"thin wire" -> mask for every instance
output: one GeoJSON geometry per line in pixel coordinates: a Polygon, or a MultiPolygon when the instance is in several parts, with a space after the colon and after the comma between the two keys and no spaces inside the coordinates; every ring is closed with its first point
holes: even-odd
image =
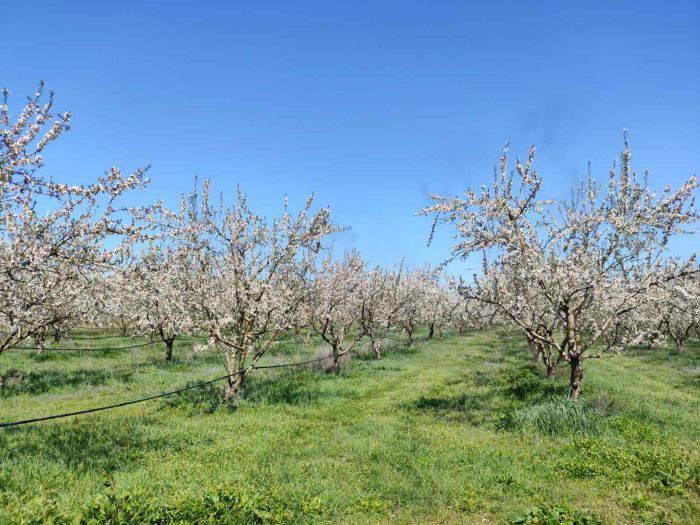
{"type": "MultiPolygon", "coordinates": [[[[173,395],[204,386],[245,373],[245,371],[241,371],[229,374],[217,378],[185,387],[180,388],[176,390],[165,392],[137,399],[105,406],[71,412],[16,421],[0,423],[0,428],[5,428],[19,426],[44,421],[58,419],[113,409],[173,395]]],[[[333,357],[333,353],[317,359],[307,361],[274,365],[255,366],[250,369],[265,369],[294,367],[321,361],[333,357]]]]}
{"type": "MultiPolygon", "coordinates": [[[[38,422],[51,420],[86,414],[118,408],[151,400],[166,397],[204,386],[245,373],[245,371],[240,371],[210,380],[174,390],[120,403],[78,411],[16,421],[0,423],[0,428],[5,428],[19,426],[38,422]]],[[[273,365],[268,365],[254,366],[249,370],[262,369],[267,369],[286,368],[300,366],[317,362],[334,357],[333,353],[316,359],[298,362],[273,365]]],[[[147,343],[139,346],[144,346],[151,343],[147,343]]]]}

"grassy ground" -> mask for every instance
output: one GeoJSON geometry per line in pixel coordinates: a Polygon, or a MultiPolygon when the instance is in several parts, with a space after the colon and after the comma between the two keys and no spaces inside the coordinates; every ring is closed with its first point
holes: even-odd
{"type": "MultiPolygon", "coordinates": [[[[257,371],[235,409],[221,407],[219,386],[97,414],[0,431],[0,523],[485,523],[698,523],[700,462],[700,349],[694,347],[680,357],[663,350],[635,353],[586,362],[586,402],[576,405],[565,402],[566,382],[563,378],[547,381],[530,362],[519,338],[490,331],[422,343],[416,349],[394,348],[379,362],[366,355],[355,356],[337,377],[313,370],[257,371]]],[[[8,421],[118,402],[221,375],[221,366],[216,355],[193,356],[188,342],[177,344],[174,364],[163,364],[161,349],[145,348],[98,353],[8,351],[0,357],[0,420],[8,421]]],[[[265,363],[301,360],[320,351],[290,342],[280,345],[265,363]]],[[[106,344],[103,340],[64,341],[64,346],[106,344]]],[[[127,346],[129,339],[112,339],[111,346],[127,346]]]]}

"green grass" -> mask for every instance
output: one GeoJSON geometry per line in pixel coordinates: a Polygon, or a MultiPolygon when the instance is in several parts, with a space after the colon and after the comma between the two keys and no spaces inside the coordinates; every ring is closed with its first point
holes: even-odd
{"type": "MultiPolygon", "coordinates": [[[[484,332],[421,343],[411,350],[395,345],[380,362],[363,355],[354,357],[337,376],[311,369],[256,371],[236,407],[221,406],[221,385],[107,412],[0,431],[0,523],[579,523],[696,523],[700,510],[700,349],[693,347],[683,357],[664,350],[642,351],[586,362],[585,399],[579,406],[566,401],[565,369],[554,380],[546,380],[529,359],[520,339],[505,333],[484,332]]],[[[9,421],[123,401],[222,375],[221,363],[215,354],[192,356],[190,343],[176,343],[175,362],[165,365],[162,347],[92,353],[9,351],[0,357],[0,420],[9,421]]],[[[314,357],[321,347],[304,347],[288,339],[263,362],[278,363],[314,357]]],[[[104,341],[80,340],[82,346],[124,346],[134,342],[117,338],[104,341]]]]}

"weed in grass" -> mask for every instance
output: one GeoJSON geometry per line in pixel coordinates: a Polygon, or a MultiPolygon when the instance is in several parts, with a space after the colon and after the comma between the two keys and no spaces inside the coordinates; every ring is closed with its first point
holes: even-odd
{"type": "Polygon", "coordinates": [[[325,507],[317,501],[290,501],[277,496],[244,489],[240,487],[223,486],[206,493],[201,498],[190,498],[179,501],[167,502],[137,493],[114,494],[110,493],[101,495],[83,510],[78,522],[82,525],[109,523],[114,525],[127,524],[162,524],[183,525],[197,523],[214,523],[222,525],[265,524],[282,524],[307,523],[315,521],[326,513],[325,507]]]}
{"type": "Polygon", "coordinates": [[[557,469],[575,477],[582,478],[603,476],[608,480],[616,480],[620,482],[639,482],[658,492],[677,495],[684,495],[689,488],[695,488],[695,478],[699,462],[686,451],[669,443],[660,444],[650,443],[643,444],[626,442],[618,445],[600,440],[582,439],[567,447],[566,453],[570,458],[560,461],[557,469]]]}
{"type": "Polygon", "coordinates": [[[474,489],[466,489],[459,498],[454,501],[452,505],[455,510],[461,513],[471,514],[479,510],[482,506],[479,497],[479,493],[474,489]]]}
{"type": "Polygon", "coordinates": [[[588,397],[587,401],[594,407],[607,417],[613,416],[622,413],[627,408],[625,403],[618,398],[612,395],[608,392],[602,391],[604,392],[596,392],[588,397]]]}
{"type": "Polygon", "coordinates": [[[372,496],[370,497],[361,497],[357,502],[355,506],[365,514],[381,514],[388,515],[391,510],[391,503],[384,499],[372,496]]]}
{"type": "Polygon", "coordinates": [[[575,509],[566,505],[544,505],[533,508],[523,516],[511,521],[509,525],[602,525],[602,521],[592,513],[575,509]]]}
{"type": "Polygon", "coordinates": [[[661,441],[662,436],[658,429],[651,425],[641,420],[639,416],[629,415],[620,415],[609,418],[609,425],[612,430],[625,439],[638,442],[657,442],[661,441]]]}

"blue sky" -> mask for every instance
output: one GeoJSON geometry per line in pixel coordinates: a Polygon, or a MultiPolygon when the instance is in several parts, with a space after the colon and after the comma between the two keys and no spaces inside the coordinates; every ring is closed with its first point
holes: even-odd
{"type": "MultiPolygon", "coordinates": [[[[488,182],[505,142],[511,141],[511,153],[525,156],[530,143],[538,146],[537,166],[551,196],[564,191],[585,174],[590,159],[594,174],[603,179],[622,146],[621,129],[629,127],[635,168],[650,171],[652,184],[679,183],[700,169],[700,96],[700,8],[698,2],[208,2],[4,1],[2,9],[0,84],[12,90],[16,107],[42,78],[57,92],[58,107],[74,113],[73,129],[46,152],[45,174],[62,180],[87,181],[114,164],[126,171],[151,163],[151,187],[138,198],[177,206],[179,193],[189,188],[195,175],[212,179],[213,189],[232,196],[238,183],[263,215],[279,211],[283,195],[299,206],[312,190],[319,204],[330,204],[336,221],[352,228],[336,240],[337,249],[355,246],[373,262],[389,265],[404,256],[410,265],[441,262],[451,241],[445,230],[432,248],[425,247],[431,221],[412,215],[428,202],[426,193],[456,194],[466,187],[488,182]]],[[[695,249],[693,238],[675,245],[682,254],[695,249]]]]}

